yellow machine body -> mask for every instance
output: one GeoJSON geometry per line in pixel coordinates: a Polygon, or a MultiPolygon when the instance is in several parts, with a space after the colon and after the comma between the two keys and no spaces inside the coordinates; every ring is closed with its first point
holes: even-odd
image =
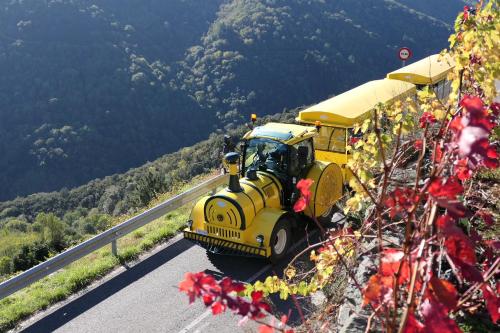
{"type": "MultiPolygon", "coordinates": [[[[343,184],[347,184],[352,176],[346,166],[351,156],[347,149],[355,135],[352,130],[355,125],[370,117],[376,105],[380,103],[388,103],[415,96],[416,90],[428,85],[445,96],[448,86],[446,79],[447,74],[455,66],[449,61],[442,62],[436,54],[388,74],[387,78],[368,82],[351,90],[312,106],[300,112],[295,121],[303,125],[272,123],[257,127],[247,133],[243,138],[247,143],[253,140],[272,140],[288,147],[297,147],[304,143],[310,144],[314,158],[302,175],[292,177],[294,186],[302,178],[312,179],[311,198],[304,214],[310,217],[318,217],[327,213],[330,209],[343,194],[343,184]]],[[[287,188],[279,176],[265,170],[255,171],[251,177],[245,176],[245,166],[261,156],[257,151],[248,156],[242,155],[240,169],[234,161],[228,165],[230,174],[230,183],[228,187],[211,196],[204,197],[195,206],[192,212],[189,227],[184,230],[184,236],[208,248],[222,248],[241,254],[263,257],[270,257],[272,253],[271,239],[274,227],[283,219],[295,215],[291,207],[291,195],[286,196],[287,188]]],[[[233,153],[232,159],[241,159],[238,154],[233,153]]]]}
{"type": "MultiPolygon", "coordinates": [[[[284,205],[285,200],[282,182],[277,176],[267,171],[257,171],[254,179],[239,177],[240,192],[233,191],[229,188],[224,188],[213,195],[202,198],[193,208],[191,216],[191,227],[184,230],[184,236],[199,243],[208,249],[215,248],[223,248],[231,253],[267,257],[271,257],[271,246],[270,241],[274,226],[285,215],[291,215],[295,214],[290,208],[284,205]],[[262,237],[264,241],[259,243],[258,236],[262,237]]],[[[315,217],[320,216],[329,210],[342,195],[343,182],[342,172],[339,166],[325,161],[314,160],[304,177],[312,179],[313,183],[310,189],[312,194],[308,207],[304,212],[306,216],[315,217]]],[[[281,142],[289,145],[293,145],[305,140],[309,140],[317,134],[317,129],[305,126],[270,123],[263,129],[257,128],[245,135],[245,139],[259,138],[259,133],[264,133],[263,137],[281,142]]],[[[229,167],[230,173],[234,173],[234,165],[229,167]]]]}

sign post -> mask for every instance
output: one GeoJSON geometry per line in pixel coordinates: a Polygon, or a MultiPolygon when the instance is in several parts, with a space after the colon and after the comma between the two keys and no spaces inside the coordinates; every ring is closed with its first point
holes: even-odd
{"type": "Polygon", "coordinates": [[[406,60],[408,60],[412,55],[412,51],[407,47],[403,47],[399,49],[398,55],[400,60],[402,60],[402,66],[403,68],[406,64],[406,60]]]}

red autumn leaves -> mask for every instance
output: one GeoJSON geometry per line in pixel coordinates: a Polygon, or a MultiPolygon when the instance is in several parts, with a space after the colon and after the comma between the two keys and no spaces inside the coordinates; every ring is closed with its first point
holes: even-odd
{"type": "MultiPolygon", "coordinates": [[[[402,248],[385,248],[381,256],[377,273],[371,276],[363,292],[364,305],[370,304],[375,311],[389,313],[403,303],[411,288],[420,297],[416,298],[409,314],[406,318],[405,332],[461,332],[454,320],[450,318],[450,313],[458,310],[460,295],[452,282],[442,279],[435,269],[429,269],[436,258],[445,258],[460,284],[467,283],[476,286],[476,291],[481,290],[488,311],[495,324],[500,317],[500,300],[498,283],[496,290],[490,282],[486,281],[488,269],[494,266],[498,249],[498,241],[483,241],[480,235],[472,228],[466,233],[459,225],[460,219],[467,219],[481,218],[488,227],[494,224],[494,217],[486,210],[481,209],[473,215],[464,204],[464,182],[469,181],[480,167],[495,168],[499,166],[497,149],[489,140],[492,129],[496,126],[500,105],[495,103],[487,107],[479,97],[466,96],[460,101],[461,110],[450,118],[449,123],[442,124],[438,134],[426,130],[428,142],[434,143],[431,161],[446,170],[444,163],[449,163],[448,172],[431,173],[430,177],[421,185],[409,188],[396,188],[389,193],[383,203],[391,220],[398,218],[401,220],[410,219],[410,213],[419,214],[417,209],[421,198],[425,206],[435,203],[438,207],[437,219],[431,221],[436,232],[431,242],[442,245],[431,250],[431,259],[418,258],[413,247],[411,252],[406,254],[402,248]]],[[[438,122],[431,113],[425,111],[420,120],[420,128],[429,128],[438,122]]],[[[418,139],[414,141],[415,149],[422,150],[424,140],[418,139]]],[[[417,219],[411,219],[412,224],[415,228],[419,228],[417,219]]],[[[422,241],[422,237],[417,230],[415,240],[422,241]]]]}
{"type": "Polygon", "coordinates": [[[424,112],[421,117],[419,121],[420,128],[424,128],[429,125],[434,124],[436,121],[436,119],[434,115],[429,112],[424,112]]]}
{"type": "Polygon", "coordinates": [[[311,193],[310,188],[314,180],[310,179],[301,179],[297,184],[297,188],[300,192],[301,195],[294,205],[293,210],[298,213],[304,211],[309,203],[311,197],[311,193]]]}
{"type": "MultiPolygon", "coordinates": [[[[269,304],[263,300],[263,291],[255,291],[251,293],[251,300],[238,295],[245,290],[245,285],[226,277],[219,281],[212,276],[203,272],[196,273],[186,273],[185,278],[179,285],[179,290],[188,294],[190,304],[194,302],[196,298],[201,298],[206,306],[210,306],[214,316],[222,313],[229,309],[234,313],[253,320],[261,319],[265,317],[271,312],[271,308],[269,304]]],[[[270,324],[262,324],[259,328],[259,333],[274,333],[277,327],[280,332],[291,333],[295,331],[286,328],[286,323],[289,317],[284,315],[275,327],[274,318],[270,324]]]]}
{"type": "Polygon", "coordinates": [[[231,281],[233,280],[225,276],[221,281],[216,281],[214,277],[203,272],[197,273],[185,273],[185,279],[179,285],[179,290],[188,294],[190,304],[197,298],[202,298],[205,305],[210,306],[214,315],[222,313],[229,309],[238,314],[243,316],[247,316],[253,319],[263,318],[271,310],[269,304],[262,300],[263,296],[263,292],[253,292],[250,300],[237,295],[246,289],[242,283],[231,281]]]}
{"type": "MultiPolygon", "coordinates": [[[[423,320],[423,323],[418,320],[415,313],[411,313],[407,320],[404,332],[461,332],[455,322],[448,317],[449,313],[456,308],[458,299],[458,294],[456,289],[453,284],[448,281],[435,277],[431,271],[431,275],[426,285],[421,276],[417,274],[414,284],[417,292],[424,292],[422,302],[415,310],[423,320]],[[426,289],[423,291],[424,285],[426,289]]],[[[399,249],[388,248],[384,250],[382,255],[378,273],[370,277],[367,285],[363,291],[364,305],[370,304],[373,309],[388,308],[394,308],[394,288],[396,285],[401,289],[406,289],[410,286],[413,271],[422,269],[422,263],[418,261],[415,250],[410,255],[406,255],[399,249]]],[[[402,300],[397,299],[398,302],[402,300]]]]}
{"type": "Polygon", "coordinates": [[[384,201],[387,208],[389,208],[389,215],[391,219],[398,215],[402,213],[408,213],[414,206],[418,198],[415,194],[414,190],[409,188],[397,188],[390,193],[388,198],[384,201]]]}
{"type": "Polygon", "coordinates": [[[493,103],[490,107],[491,113],[479,97],[465,96],[460,103],[463,109],[450,123],[450,128],[454,134],[454,143],[457,147],[460,158],[467,158],[473,166],[481,165],[490,168],[497,168],[499,164],[498,159],[498,154],[494,146],[489,143],[489,136],[493,128],[497,125],[495,120],[498,115],[499,107],[498,103],[493,103]]]}

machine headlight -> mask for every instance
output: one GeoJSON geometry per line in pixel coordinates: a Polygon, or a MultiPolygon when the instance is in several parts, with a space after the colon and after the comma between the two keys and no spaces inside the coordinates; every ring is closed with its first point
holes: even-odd
{"type": "Polygon", "coordinates": [[[264,243],[264,236],[262,235],[258,235],[256,238],[256,240],[260,245],[262,247],[264,243]]]}

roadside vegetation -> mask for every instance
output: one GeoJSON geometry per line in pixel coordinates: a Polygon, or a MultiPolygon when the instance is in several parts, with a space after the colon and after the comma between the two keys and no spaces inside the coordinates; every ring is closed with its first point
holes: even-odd
{"type": "MultiPolygon", "coordinates": [[[[133,169],[124,174],[110,176],[100,180],[95,180],[74,190],[36,194],[23,198],[19,198],[9,202],[0,203],[0,280],[16,272],[25,270],[41,262],[64,249],[77,244],[83,240],[107,229],[121,220],[123,215],[134,215],[147,206],[188,183],[193,184],[192,180],[219,167],[221,163],[221,152],[223,145],[223,134],[214,134],[210,138],[191,147],[184,148],[177,152],[167,155],[140,168],[133,169]]],[[[297,109],[261,118],[258,123],[270,121],[291,122],[297,113],[297,109]]],[[[235,142],[249,129],[245,126],[241,126],[236,129],[228,132],[235,142]]]]}
{"type": "MultiPolygon", "coordinates": [[[[117,244],[118,256],[113,256],[110,246],[103,248],[69,265],[65,268],[0,301],[0,333],[12,328],[21,320],[61,300],[88,286],[93,282],[105,275],[121,264],[136,259],[142,253],[146,251],[176,235],[185,224],[189,216],[191,205],[186,205],[118,240],[117,244]]],[[[208,178],[213,177],[213,173],[192,178],[192,181],[169,191],[158,196],[141,210],[146,210],[179,193],[184,191],[208,178]]],[[[24,240],[28,245],[22,245],[34,249],[39,247],[44,249],[44,254],[53,255],[47,243],[40,243],[40,238],[44,233],[33,233],[25,236],[24,240]]],[[[109,218],[109,226],[117,224],[124,221],[134,215],[125,215],[115,218],[109,218]]],[[[51,216],[58,224],[64,224],[57,217],[51,216]]],[[[14,258],[22,257],[19,253],[14,258]]],[[[44,232],[51,234],[48,230],[44,232]]]]}

